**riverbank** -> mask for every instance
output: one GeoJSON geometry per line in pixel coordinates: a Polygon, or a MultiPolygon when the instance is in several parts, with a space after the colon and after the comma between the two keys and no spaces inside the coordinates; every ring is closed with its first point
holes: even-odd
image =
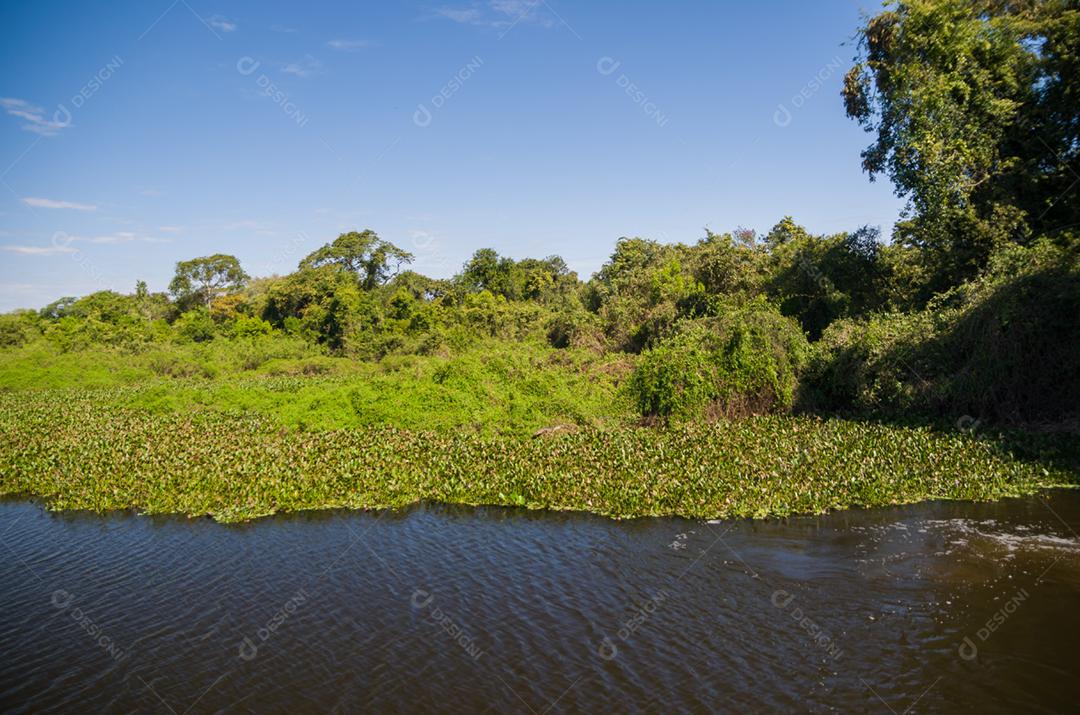
{"type": "Polygon", "coordinates": [[[766,416],[665,429],[622,427],[550,434],[539,438],[405,430],[387,426],[305,431],[288,428],[265,416],[203,409],[164,413],[115,405],[132,390],[42,390],[0,395],[0,493],[39,496],[55,509],[116,510],[208,516],[223,522],[243,521],[275,513],[328,508],[375,509],[401,507],[420,501],[587,511],[616,518],[670,515],[697,518],[763,517],[944,499],[990,500],[1076,484],[1077,474],[1053,460],[1021,456],[997,440],[970,433],[812,417],[766,416]]]}

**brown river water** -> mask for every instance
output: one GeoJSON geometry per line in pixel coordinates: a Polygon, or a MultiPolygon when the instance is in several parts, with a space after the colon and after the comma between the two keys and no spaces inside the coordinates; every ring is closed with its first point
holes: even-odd
{"type": "Polygon", "coordinates": [[[0,501],[0,711],[7,713],[336,713],[819,712],[913,713],[1080,712],[1080,491],[1055,491],[1042,496],[984,504],[944,502],[777,520],[709,522],[663,518],[619,522],[587,515],[425,505],[398,512],[314,512],[233,525],[171,517],[50,513],[31,501],[0,501]]]}

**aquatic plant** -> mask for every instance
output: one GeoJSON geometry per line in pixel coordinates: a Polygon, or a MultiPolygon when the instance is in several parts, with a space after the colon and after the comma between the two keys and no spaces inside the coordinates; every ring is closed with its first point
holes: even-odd
{"type": "Polygon", "coordinates": [[[114,406],[137,397],[141,388],[43,391],[0,395],[0,493],[39,496],[55,509],[132,509],[145,513],[177,513],[233,521],[304,509],[402,507],[420,501],[591,511],[615,517],[666,515],[706,518],[780,515],[938,499],[994,499],[1072,483],[1076,475],[1063,468],[1016,456],[995,443],[965,432],[943,433],[924,427],[898,427],[875,423],[773,415],[657,429],[626,427],[558,432],[542,438],[479,435],[460,431],[406,430],[386,425],[310,431],[290,429],[265,416],[196,408],[162,412],[114,406]]]}

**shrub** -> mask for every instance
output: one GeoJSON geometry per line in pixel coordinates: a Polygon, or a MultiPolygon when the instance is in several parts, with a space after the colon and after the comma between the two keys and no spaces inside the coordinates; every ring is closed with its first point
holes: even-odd
{"type": "Polygon", "coordinates": [[[272,325],[268,322],[259,318],[241,315],[236,318],[233,327],[233,332],[236,337],[241,338],[261,336],[266,336],[271,334],[273,330],[272,325]]]}
{"type": "Polygon", "coordinates": [[[759,300],[722,312],[720,316],[681,322],[679,333],[644,353],[627,386],[642,416],[681,420],[699,417],[734,416],[789,408],[793,404],[799,370],[807,356],[808,344],[798,324],[780,314],[774,306],[759,300]]]}
{"type": "Polygon", "coordinates": [[[297,359],[278,358],[269,360],[259,367],[259,372],[272,376],[308,376],[327,375],[339,371],[350,362],[342,358],[334,358],[326,356],[316,356],[307,358],[297,359]]]}
{"type": "Polygon", "coordinates": [[[17,348],[27,343],[37,333],[36,324],[36,314],[31,311],[19,311],[0,315],[0,348],[17,348]]]}
{"type": "Polygon", "coordinates": [[[563,310],[552,316],[547,323],[547,340],[551,346],[562,349],[574,347],[592,348],[599,352],[603,347],[603,341],[596,315],[580,308],[563,310]]]}
{"type": "Polygon", "coordinates": [[[204,342],[214,339],[216,328],[214,321],[206,307],[199,307],[186,312],[179,317],[174,324],[177,334],[184,340],[195,342],[204,342]]]}
{"type": "Polygon", "coordinates": [[[220,362],[234,365],[241,370],[254,370],[273,360],[288,359],[300,359],[319,354],[319,349],[302,339],[279,335],[258,335],[253,337],[239,338],[229,341],[218,341],[215,346],[220,354],[220,362]]]}
{"type": "Polygon", "coordinates": [[[148,356],[147,361],[148,366],[153,373],[162,377],[179,378],[189,378],[194,377],[213,378],[217,373],[216,369],[210,365],[198,362],[190,358],[175,353],[159,352],[148,356]]]}
{"type": "Polygon", "coordinates": [[[1010,246],[992,258],[989,269],[976,280],[940,296],[919,313],[881,315],[862,321],[838,321],[825,331],[807,373],[802,396],[807,407],[888,416],[910,413],[925,416],[958,418],[965,415],[1004,422],[1059,422],[1077,418],[1080,406],[1080,244],[1074,239],[1061,239],[1061,246],[1042,240],[1029,247],[1010,246]]]}
{"type": "Polygon", "coordinates": [[[937,372],[941,360],[926,349],[939,333],[934,316],[928,313],[887,313],[864,319],[842,319],[831,324],[815,344],[800,390],[799,402],[803,408],[815,410],[838,410],[863,414],[896,415],[908,410],[926,411],[926,405],[933,399],[926,393],[935,386],[928,378],[937,372]]]}

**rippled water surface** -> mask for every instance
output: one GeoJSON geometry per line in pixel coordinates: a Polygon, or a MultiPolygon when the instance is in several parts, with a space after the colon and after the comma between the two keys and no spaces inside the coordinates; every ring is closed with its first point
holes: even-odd
{"type": "Polygon", "coordinates": [[[782,520],[708,523],[667,518],[617,522],[587,515],[423,506],[403,513],[311,513],[228,527],[206,520],[50,513],[28,502],[0,502],[0,710],[7,712],[284,712],[617,712],[742,711],[943,712],[1074,711],[1080,703],[1080,493],[1066,492],[993,504],[941,503],[782,520]]]}

